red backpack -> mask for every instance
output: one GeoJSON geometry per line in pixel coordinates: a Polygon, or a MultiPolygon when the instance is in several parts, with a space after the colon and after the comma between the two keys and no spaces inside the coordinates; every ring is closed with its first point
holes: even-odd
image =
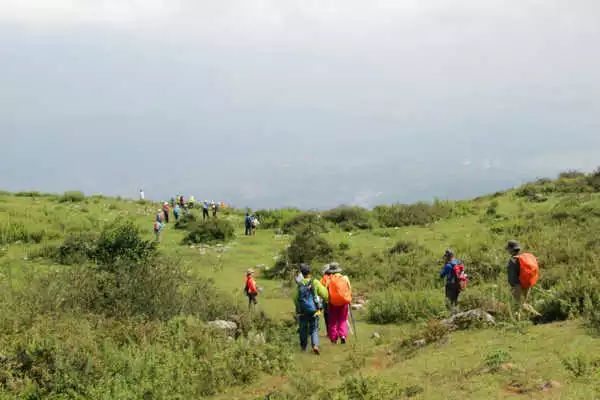
{"type": "Polygon", "coordinates": [[[460,286],[460,290],[462,290],[466,289],[468,282],[468,277],[465,272],[464,273],[465,269],[463,262],[459,260],[459,263],[453,266],[453,272],[460,286]]]}
{"type": "Polygon", "coordinates": [[[330,303],[336,306],[343,306],[351,303],[352,297],[351,288],[347,277],[343,276],[339,274],[331,275],[328,285],[329,295],[329,299],[330,303]]]}
{"type": "Polygon", "coordinates": [[[537,258],[533,254],[529,253],[523,253],[514,257],[519,261],[520,271],[519,278],[521,287],[525,289],[533,287],[537,283],[539,276],[539,267],[537,258]]]}

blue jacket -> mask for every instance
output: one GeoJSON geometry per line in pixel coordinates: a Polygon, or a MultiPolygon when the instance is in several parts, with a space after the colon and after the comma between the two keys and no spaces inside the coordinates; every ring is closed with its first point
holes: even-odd
{"type": "Polygon", "coordinates": [[[462,263],[459,259],[454,259],[449,262],[445,264],[440,273],[440,278],[442,278],[446,277],[447,283],[454,283],[454,281],[456,277],[454,273],[454,266],[458,265],[462,263]]]}

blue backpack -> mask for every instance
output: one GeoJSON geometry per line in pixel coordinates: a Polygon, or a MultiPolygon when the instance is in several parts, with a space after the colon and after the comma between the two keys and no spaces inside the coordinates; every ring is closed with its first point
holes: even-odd
{"type": "Polygon", "coordinates": [[[319,300],[314,293],[313,280],[306,283],[298,282],[298,298],[299,308],[302,314],[311,316],[317,313],[319,300]]]}

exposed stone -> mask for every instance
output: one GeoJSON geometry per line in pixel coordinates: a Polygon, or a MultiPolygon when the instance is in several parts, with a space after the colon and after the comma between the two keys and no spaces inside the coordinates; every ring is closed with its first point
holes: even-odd
{"type": "Polygon", "coordinates": [[[449,328],[454,330],[457,329],[465,329],[472,326],[490,325],[495,326],[496,322],[493,316],[486,312],[480,309],[475,309],[464,312],[458,313],[449,318],[442,320],[441,323],[445,325],[449,328]]]}
{"type": "Polygon", "coordinates": [[[235,322],[231,321],[220,320],[217,320],[208,322],[209,326],[216,329],[229,331],[233,331],[237,330],[237,325],[235,322]]]}
{"type": "Polygon", "coordinates": [[[354,310],[358,311],[363,309],[364,307],[364,305],[362,304],[352,304],[351,306],[352,310],[354,310]]]}
{"type": "Polygon", "coordinates": [[[415,341],[414,340],[413,345],[416,347],[424,347],[427,343],[425,339],[420,339],[415,341]]]}
{"type": "Polygon", "coordinates": [[[373,332],[371,335],[371,339],[373,339],[377,340],[381,339],[381,337],[380,333],[377,332],[373,332]]]}

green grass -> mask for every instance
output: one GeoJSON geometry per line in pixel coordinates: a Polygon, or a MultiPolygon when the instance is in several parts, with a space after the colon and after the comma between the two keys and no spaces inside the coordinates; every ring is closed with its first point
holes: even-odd
{"type": "MultiPolygon", "coordinates": [[[[578,315],[567,321],[534,326],[507,321],[501,327],[450,333],[447,340],[418,349],[408,356],[397,353],[397,344],[422,329],[423,320],[391,325],[375,325],[367,323],[367,311],[355,312],[358,333],[346,347],[330,345],[323,336],[322,354],[319,358],[299,352],[295,339],[288,343],[293,350],[293,370],[282,376],[262,374],[249,385],[232,387],[214,397],[220,399],[256,399],[275,391],[291,393],[296,390],[299,377],[310,372],[310,380],[316,373],[319,386],[330,388],[340,385],[346,376],[358,373],[397,383],[406,388],[418,388],[415,399],[482,399],[499,398],[590,399],[600,397],[600,371],[585,379],[574,376],[564,365],[564,357],[575,357],[579,354],[600,354],[600,341],[587,330],[578,315]],[[497,371],[486,371],[486,356],[490,354],[506,354],[511,360],[497,371]],[[558,381],[560,386],[542,392],[539,387],[549,381],[558,381]],[[381,340],[370,339],[373,332],[381,333],[381,340]]],[[[373,254],[387,254],[387,250],[400,240],[416,243],[426,250],[431,264],[418,266],[423,277],[429,276],[433,282],[442,262],[437,260],[449,246],[467,260],[484,252],[498,268],[498,279],[487,282],[473,282],[473,294],[484,295],[493,287],[502,301],[507,295],[504,266],[507,258],[502,250],[505,241],[516,235],[503,230],[517,223],[528,224],[527,215],[545,218],[558,208],[563,209],[565,200],[575,200],[576,207],[566,209],[576,217],[581,207],[588,207],[585,215],[600,210],[600,194],[548,193],[546,202],[534,202],[515,195],[515,190],[499,195],[480,198],[467,203],[473,210],[472,214],[451,217],[423,226],[379,227],[373,219],[373,229],[348,232],[333,226],[322,236],[336,248],[342,242],[347,249],[336,257],[363,257],[373,254]],[[497,202],[495,218],[486,217],[486,211],[492,202],[497,202]],[[492,250],[483,252],[482,245],[492,250]]],[[[60,244],[68,233],[99,231],[119,217],[131,219],[141,228],[144,238],[153,239],[152,224],[158,204],[94,197],[65,201],[61,197],[32,194],[18,196],[0,192],[0,234],[16,227],[25,233],[13,237],[6,233],[0,245],[0,284],[15,291],[28,286],[32,275],[67,268],[44,256],[44,249],[60,244]],[[39,240],[23,239],[38,234],[39,240]]],[[[169,224],[162,233],[159,249],[162,254],[181,260],[183,266],[199,276],[211,279],[220,291],[232,297],[243,308],[247,299],[243,296],[244,271],[249,268],[257,269],[258,286],[262,288],[258,308],[276,321],[289,322],[293,315],[292,288],[284,281],[264,279],[263,269],[272,267],[276,258],[289,244],[291,237],[278,234],[276,229],[259,229],[255,237],[243,236],[243,214],[234,212],[219,216],[232,221],[237,237],[222,245],[182,245],[186,232],[169,224]]],[[[561,271],[561,253],[568,253],[572,260],[571,267],[600,270],[598,252],[591,239],[599,237],[597,224],[586,227],[591,234],[585,247],[580,236],[572,236],[573,244],[561,235],[576,233],[575,229],[584,229],[585,223],[542,225],[518,236],[548,263],[543,267],[551,272],[561,271]],[[562,252],[548,247],[558,244],[562,252]]],[[[354,281],[355,290],[368,298],[381,289],[365,281],[354,281]]],[[[443,302],[442,283],[422,287],[436,304],[443,302]]],[[[0,398],[12,398],[5,390],[0,382],[0,398]]],[[[391,258],[389,262],[392,267],[403,258],[391,258]]],[[[408,290],[400,285],[388,290],[408,290]]]]}

